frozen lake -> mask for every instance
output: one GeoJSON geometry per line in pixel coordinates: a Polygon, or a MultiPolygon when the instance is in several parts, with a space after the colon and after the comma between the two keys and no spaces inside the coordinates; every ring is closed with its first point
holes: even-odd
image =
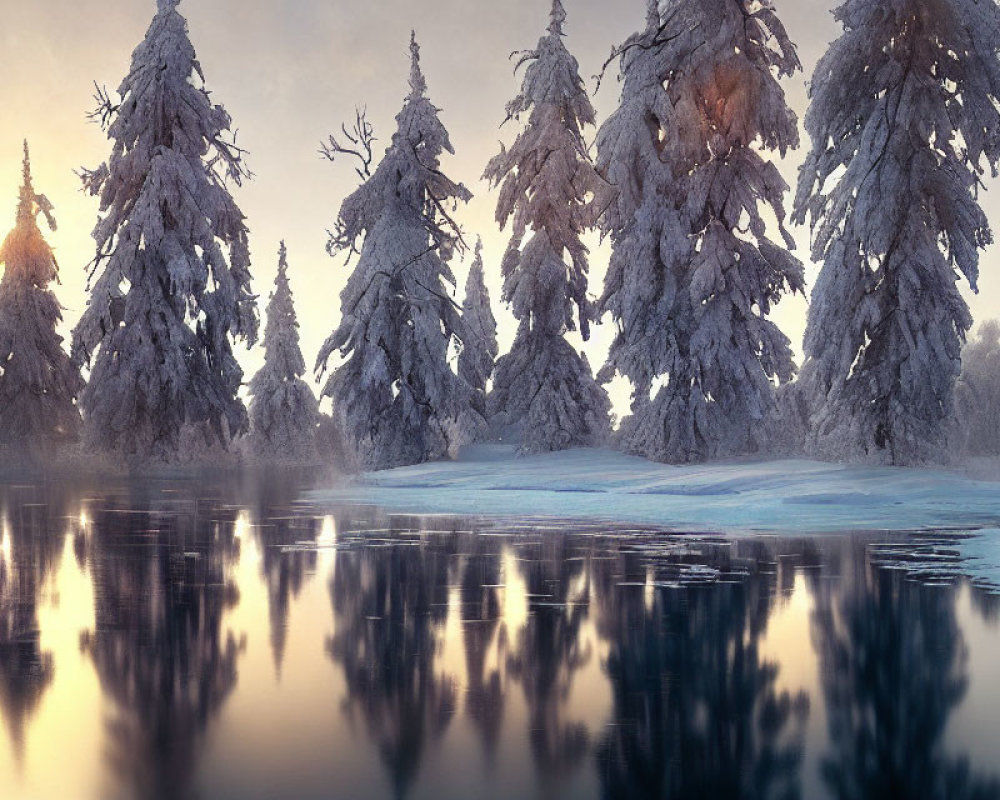
{"type": "Polygon", "coordinates": [[[992,541],[955,530],[853,534],[723,536],[677,533],[641,523],[583,522],[509,516],[407,515],[378,506],[303,502],[306,482],[260,476],[226,480],[182,479],[106,485],[21,483],[0,485],[0,798],[11,799],[224,798],[425,798],[429,800],[591,798],[1000,798],[1000,596],[965,577],[970,542],[988,550],[992,541]]]}

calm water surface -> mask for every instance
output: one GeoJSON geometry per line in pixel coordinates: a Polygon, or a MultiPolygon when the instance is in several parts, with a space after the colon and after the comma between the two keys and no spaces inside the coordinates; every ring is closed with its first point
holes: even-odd
{"type": "Polygon", "coordinates": [[[496,521],[390,515],[373,508],[316,509],[297,501],[303,484],[261,476],[236,480],[182,480],[101,486],[26,483],[0,486],[0,798],[115,800],[119,798],[434,798],[815,798],[1000,799],[1000,599],[963,581],[949,546],[953,536],[727,539],[670,535],[650,529],[534,520],[496,521]]]}

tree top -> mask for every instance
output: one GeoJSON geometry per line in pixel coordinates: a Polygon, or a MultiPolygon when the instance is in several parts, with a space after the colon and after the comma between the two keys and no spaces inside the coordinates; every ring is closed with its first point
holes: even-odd
{"type": "Polygon", "coordinates": [[[423,96],[426,92],[427,88],[426,81],[422,72],[420,64],[420,47],[416,40],[415,31],[411,31],[411,41],[410,45],[411,59],[411,65],[410,84],[412,96],[423,96]]]}
{"type": "Polygon", "coordinates": [[[563,5],[562,0],[553,0],[550,16],[550,24],[548,28],[549,32],[559,36],[563,35],[563,25],[566,19],[567,15],[563,5]]]}
{"type": "Polygon", "coordinates": [[[285,241],[281,239],[279,247],[279,261],[278,268],[279,272],[283,272],[287,271],[287,250],[285,241]]]}
{"type": "Polygon", "coordinates": [[[29,144],[24,139],[23,176],[22,186],[20,190],[16,218],[18,226],[28,223],[34,224],[37,214],[42,213],[45,217],[50,230],[57,230],[57,225],[52,213],[54,207],[44,195],[38,194],[34,190],[31,172],[29,144]]]}
{"type": "Polygon", "coordinates": [[[23,164],[23,180],[19,198],[19,202],[17,212],[17,219],[19,223],[28,219],[33,219],[35,215],[35,194],[32,183],[29,146],[26,138],[23,145],[24,149],[23,164]]]}

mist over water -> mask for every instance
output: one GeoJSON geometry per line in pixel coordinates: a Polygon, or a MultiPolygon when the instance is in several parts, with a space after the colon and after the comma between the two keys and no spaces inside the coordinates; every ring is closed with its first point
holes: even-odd
{"type": "Polygon", "coordinates": [[[670,535],[648,528],[518,519],[499,521],[389,514],[371,507],[316,508],[298,501],[309,481],[271,474],[244,478],[0,485],[0,796],[7,798],[636,798],[1000,798],[995,743],[1000,740],[1000,598],[963,580],[946,535],[734,539],[670,535]]]}

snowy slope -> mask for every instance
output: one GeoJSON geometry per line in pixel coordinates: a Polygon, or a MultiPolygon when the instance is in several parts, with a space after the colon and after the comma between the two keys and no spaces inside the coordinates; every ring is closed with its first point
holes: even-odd
{"type": "Polygon", "coordinates": [[[680,531],[731,533],[813,533],[858,530],[975,529],[1000,528],[1000,484],[974,481],[954,472],[940,470],[845,466],[802,460],[718,463],[694,466],[668,466],[606,450],[580,449],[515,459],[510,448],[494,446],[469,449],[458,462],[441,462],[364,474],[348,484],[312,494],[319,502],[371,504],[407,513],[441,513],[498,516],[549,516],[649,523],[680,531]]]}

